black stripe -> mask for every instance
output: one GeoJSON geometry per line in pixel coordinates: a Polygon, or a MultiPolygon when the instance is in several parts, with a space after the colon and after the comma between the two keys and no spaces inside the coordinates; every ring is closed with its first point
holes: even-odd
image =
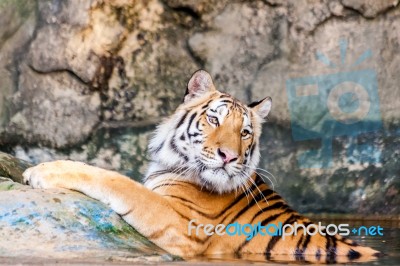
{"type": "MultiPolygon", "coordinates": [[[[241,201],[246,195],[247,194],[243,193],[239,195],[239,196],[220,212],[217,214],[213,214],[213,215],[197,210],[192,209],[204,217],[211,219],[216,219],[227,213],[227,211],[241,201]]],[[[255,182],[256,183],[252,185],[249,190],[253,192],[260,183],[264,183],[262,179],[258,179],[256,176],[255,182]]],[[[167,186],[182,185],[178,183],[177,184],[173,183],[165,183],[167,184],[163,184],[159,185],[152,189],[153,190],[154,190],[160,187],[167,186]]],[[[178,182],[187,183],[193,185],[192,183],[180,181],[178,182]]]]}
{"type": "Polygon", "coordinates": [[[252,157],[256,146],[256,143],[253,143],[250,149],[250,151],[249,156],[252,157]]]}
{"type": "MultiPolygon", "coordinates": [[[[269,241],[267,245],[265,253],[270,254],[275,245],[283,238],[280,236],[273,236],[269,241]]],[[[282,225],[282,227],[287,224],[291,224],[295,222],[296,220],[300,218],[300,216],[296,214],[292,214],[282,225]]]]}
{"type": "Polygon", "coordinates": [[[300,238],[297,243],[296,246],[296,251],[301,249],[300,248],[300,247],[303,241],[304,237],[304,236],[305,235],[301,234],[300,238]]]}
{"type": "MultiPolygon", "coordinates": [[[[275,220],[281,216],[281,215],[285,213],[286,212],[283,212],[270,216],[262,221],[261,224],[261,226],[265,226],[265,225],[270,223],[271,221],[275,220]]],[[[250,241],[245,240],[237,249],[236,252],[241,252],[241,251],[250,241]]],[[[253,219],[251,223],[252,224],[254,219],[253,219]]]]}
{"type": "Polygon", "coordinates": [[[302,249],[300,249],[296,248],[294,255],[296,261],[301,261],[301,262],[305,261],[304,253],[302,249]]]}
{"type": "Polygon", "coordinates": [[[249,105],[248,103],[248,107],[252,108],[256,106],[261,103],[264,99],[259,101],[258,101],[250,103],[249,105]]]}
{"type": "Polygon", "coordinates": [[[184,205],[192,210],[195,210],[197,212],[201,212],[197,209],[194,209],[193,206],[190,206],[186,204],[183,204],[186,203],[188,203],[197,207],[201,207],[199,206],[195,203],[191,201],[184,198],[172,195],[164,195],[164,197],[168,197],[177,199],[183,202],[185,202],[180,204],[184,205]]]}
{"type": "Polygon", "coordinates": [[[229,223],[231,223],[238,219],[240,216],[255,205],[261,200],[265,197],[273,193],[273,192],[270,188],[263,190],[256,195],[249,204],[234,216],[229,223]],[[266,193],[268,194],[265,194],[266,193]]]}
{"type": "Polygon", "coordinates": [[[274,220],[278,218],[282,215],[286,213],[284,210],[283,212],[270,216],[262,221],[261,224],[263,226],[264,226],[274,220]]]}
{"type": "MultiPolygon", "coordinates": [[[[278,209],[285,210],[285,213],[288,207],[288,205],[286,203],[282,202],[277,202],[275,203],[264,208],[263,208],[254,215],[251,222],[255,222],[254,221],[258,216],[267,211],[274,209],[278,209]]],[[[268,200],[270,200],[269,197],[268,200]]]]}
{"type": "Polygon", "coordinates": [[[176,126],[176,130],[177,129],[184,123],[184,121],[186,118],[189,112],[186,112],[182,117],[176,126]]]}
{"type": "MultiPolygon", "coordinates": [[[[311,235],[303,232],[300,237],[296,245],[296,253],[299,253],[299,255],[303,256],[302,260],[303,259],[304,261],[304,257],[303,254],[305,253],[309,242],[310,242],[310,239],[311,235]]],[[[308,222],[308,223],[301,224],[306,228],[308,228],[306,227],[312,223],[308,222]]],[[[304,230],[301,226],[300,229],[304,231],[304,230]]],[[[299,231],[297,231],[297,236],[299,233],[299,231]]]]}
{"type": "Polygon", "coordinates": [[[254,181],[257,186],[261,185],[265,183],[263,179],[262,179],[260,175],[256,174],[255,180],[254,181]]]}
{"type": "Polygon", "coordinates": [[[194,186],[194,184],[192,183],[179,180],[173,180],[173,183],[164,183],[157,186],[153,188],[152,187],[152,191],[156,190],[158,188],[165,186],[184,186],[184,184],[194,186]]]}
{"type": "Polygon", "coordinates": [[[119,215],[122,217],[129,215],[133,210],[134,209],[129,209],[128,211],[122,214],[119,215]]]}
{"type": "Polygon", "coordinates": [[[331,264],[336,263],[336,241],[334,241],[334,238],[327,234],[325,229],[324,233],[326,234],[325,237],[327,242],[326,245],[326,263],[327,263],[331,264]]]}
{"type": "Polygon", "coordinates": [[[209,100],[206,104],[201,107],[202,109],[206,109],[208,106],[213,100],[209,100]]]}
{"type": "Polygon", "coordinates": [[[192,134],[188,134],[189,138],[196,137],[200,135],[201,134],[196,132],[192,134]]]}
{"type": "Polygon", "coordinates": [[[190,128],[193,121],[197,114],[198,113],[194,113],[190,116],[189,121],[187,128],[187,134],[189,135],[190,128]]]}
{"type": "MultiPolygon", "coordinates": [[[[219,213],[215,215],[210,215],[205,213],[199,212],[197,212],[207,218],[212,219],[220,218],[222,215],[227,213],[227,211],[237,204],[243,199],[247,196],[246,195],[243,191],[238,197],[236,197],[234,201],[233,201],[227,206],[219,213]]],[[[254,191],[259,185],[264,184],[264,181],[257,175],[254,181],[255,184],[252,184],[248,191],[250,191],[254,192],[254,191]]]]}
{"type": "Polygon", "coordinates": [[[200,132],[203,130],[200,130],[200,121],[199,119],[196,123],[196,129],[200,132]]]}
{"type": "Polygon", "coordinates": [[[319,261],[321,258],[321,251],[318,247],[318,249],[315,255],[317,260],[319,261]]]}
{"type": "Polygon", "coordinates": [[[170,146],[172,150],[176,152],[181,158],[185,160],[185,162],[188,162],[189,161],[189,157],[184,154],[185,153],[180,152],[177,146],[176,145],[175,138],[172,138],[171,143],[170,141],[170,146]]]}
{"type": "Polygon", "coordinates": [[[170,173],[170,171],[168,170],[158,170],[160,171],[156,171],[154,172],[145,179],[148,180],[149,180],[157,177],[164,174],[170,173]]]}
{"type": "Polygon", "coordinates": [[[275,193],[274,196],[268,198],[268,200],[272,201],[275,200],[279,200],[283,198],[279,195],[275,193]]]}
{"type": "MultiPolygon", "coordinates": [[[[311,239],[311,235],[310,234],[306,234],[305,238],[306,238],[303,244],[302,249],[305,253],[306,251],[306,250],[311,239]]],[[[307,223],[304,224],[306,228],[308,228],[306,227],[312,223],[309,223],[311,222],[307,223]]]]}
{"type": "Polygon", "coordinates": [[[347,258],[348,256],[349,260],[353,260],[357,259],[361,257],[361,254],[359,252],[352,249],[350,249],[347,255],[347,258]]]}
{"type": "Polygon", "coordinates": [[[330,240],[330,239],[328,235],[325,235],[326,243],[325,250],[328,255],[328,249],[329,251],[331,247],[330,240]]]}
{"type": "Polygon", "coordinates": [[[176,209],[174,209],[177,214],[182,218],[188,221],[189,222],[191,222],[189,221],[193,219],[191,218],[190,218],[180,212],[176,209]]]}
{"type": "Polygon", "coordinates": [[[164,140],[159,146],[154,149],[151,150],[151,152],[158,153],[162,148],[165,142],[164,140]]]}

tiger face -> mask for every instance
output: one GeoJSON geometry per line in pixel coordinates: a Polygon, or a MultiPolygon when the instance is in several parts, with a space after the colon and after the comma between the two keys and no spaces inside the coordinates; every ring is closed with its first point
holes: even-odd
{"type": "Polygon", "coordinates": [[[268,97],[261,101],[247,106],[229,95],[216,90],[211,78],[207,72],[201,70],[194,73],[188,84],[187,92],[182,104],[173,115],[158,127],[149,145],[152,162],[148,171],[147,178],[156,172],[171,172],[186,180],[193,182],[211,191],[219,193],[230,192],[246,186],[259,161],[259,147],[258,142],[261,131],[261,123],[268,114],[271,107],[271,99],[268,97]]]}

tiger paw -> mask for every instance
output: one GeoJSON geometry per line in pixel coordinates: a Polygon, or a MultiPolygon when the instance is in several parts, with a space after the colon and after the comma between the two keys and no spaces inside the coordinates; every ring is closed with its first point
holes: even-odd
{"type": "Polygon", "coordinates": [[[53,188],[67,188],[67,185],[65,184],[66,176],[71,170],[71,165],[75,162],[67,161],[57,161],[53,162],[42,163],[36,166],[29,168],[23,172],[23,183],[31,186],[34,188],[42,188],[46,189],[53,188]]]}

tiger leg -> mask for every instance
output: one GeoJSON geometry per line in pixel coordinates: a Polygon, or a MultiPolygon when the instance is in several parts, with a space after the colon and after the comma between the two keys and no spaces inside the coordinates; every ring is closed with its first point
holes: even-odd
{"type": "Polygon", "coordinates": [[[183,233],[181,228],[187,228],[187,221],[183,219],[181,215],[176,212],[165,198],[158,194],[146,188],[142,185],[116,172],[110,171],[87,165],[81,162],[65,161],[56,161],[41,164],[26,170],[23,174],[25,183],[29,184],[33,187],[46,189],[51,188],[63,188],[78,191],[83,193],[108,205],[126,221],[142,234],[159,246],[169,252],[176,255],[193,255],[201,253],[202,246],[195,243],[188,235],[183,233]],[[154,214],[160,218],[156,219],[154,214]]]}

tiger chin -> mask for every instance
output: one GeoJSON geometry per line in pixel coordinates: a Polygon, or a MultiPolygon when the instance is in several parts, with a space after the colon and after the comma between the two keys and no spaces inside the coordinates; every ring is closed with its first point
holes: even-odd
{"type": "Polygon", "coordinates": [[[247,224],[301,224],[305,226],[312,224],[310,220],[291,209],[284,200],[264,183],[262,178],[255,171],[259,161],[261,125],[270,111],[272,103],[271,98],[267,97],[260,101],[249,105],[245,105],[228,94],[216,90],[210,75],[205,70],[198,70],[189,80],[183,102],[172,115],[158,126],[149,144],[150,163],[143,185],[115,172],[94,167],[80,162],[66,161],[57,161],[44,163],[28,169],[23,174],[25,183],[37,188],[61,188],[79,191],[108,205],[133,227],[150,240],[168,252],[185,258],[202,255],[238,254],[243,258],[252,257],[274,260],[303,260],[322,263],[356,261],[364,261],[372,259],[382,253],[371,248],[362,246],[339,235],[331,236],[318,233],[314,235],[305,235],[301,233],[282,239],[282,237],[257,234],[250,240],[246,240],[246,235],[207,234],[202,230],[198,230],[197,234],[187,229],[189,225],[247,224]]]}

